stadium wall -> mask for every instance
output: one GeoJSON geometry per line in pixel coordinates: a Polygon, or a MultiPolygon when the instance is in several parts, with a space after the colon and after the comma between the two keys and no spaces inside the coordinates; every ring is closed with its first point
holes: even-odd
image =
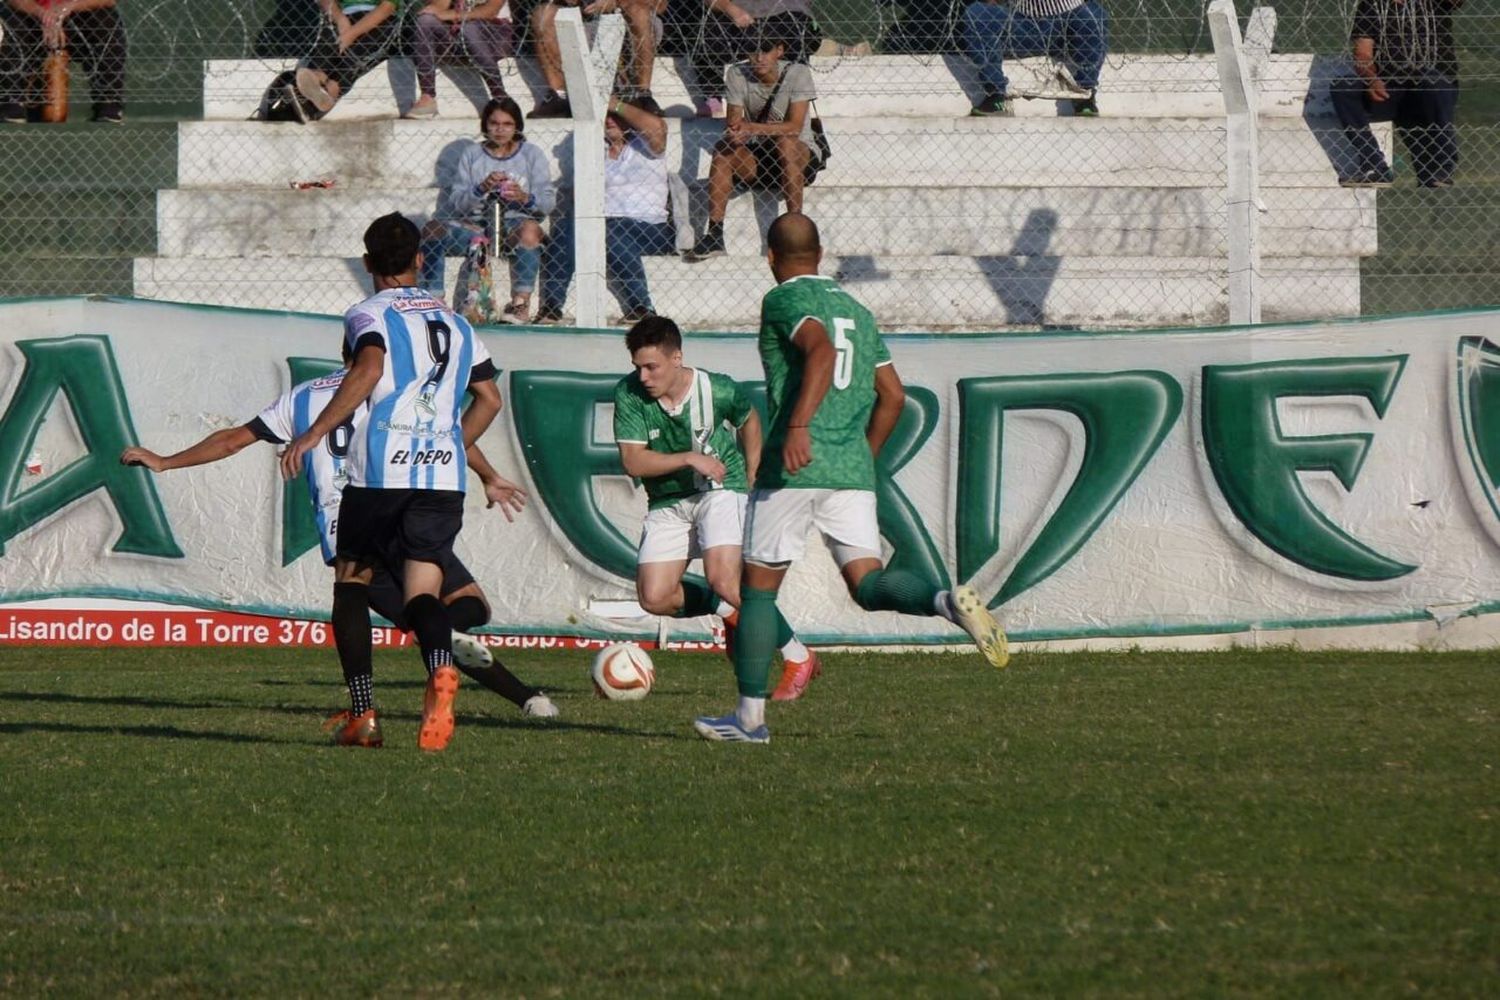
{"type": "MultiPolygon", "coordinates": [[[[881,529],[893,564],[980,588],[1019,642],[1071,644],[1489,646],[1500,606],[1500,310],[1291,325],[1097,334],[913,335],[889,338],[910,397],[882,461],[881,529]]],[[[0,302],[0,449],[5,487],[0,496],[0,643],[321,645],[330,588],[303,497],[278,479],[274,450],[258,446],[220,464],[158,475],[117,464],[121,449],[137,442],[167,454],[250,418],[288,387],[333,365],[341,329],[338,318],[101,299],[52,299],[0,302]]],[[[633,546],[645,498],[620,469],[610,430],[611,389],[628,364],[619,332],[489,330],[483,335],[500,368],[505,410],[481,443],[496,467],[528,488],[532,504],[512,525],[471,494],[459,549],[495,605],[494,632],[512,643],[658,639],[657,620],[633,614],[633,546]]],[[[847,597],[832,562],[814,541],[787,580],[784,603],[797,630],[814,643],[917,646],[956,644],[963,636],[940,621],[860,612],[847,597]]],[[[696,335],[687,342],[688,363],[759,380],[753,336],[696,335]]],[[[675,637],[710,643],[707,622],[672,623],[675,637]]]]}

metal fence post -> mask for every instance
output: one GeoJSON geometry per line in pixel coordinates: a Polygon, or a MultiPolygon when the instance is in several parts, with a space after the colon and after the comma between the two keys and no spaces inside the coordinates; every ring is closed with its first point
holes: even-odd
{"type": "Polygon", "coordinates": [[[1258,98],[1232,0],[1212,0],[1207,10],[1225,107],[1227,134],[1227,175],[1226,180],[1229,314],[1231,323],[1260,323],[1261,282],[1259,221],[1258,98]]]}
{"type": "Polygon", "coordinates": [[[556,17],[559,46],[573,119],[573,140],[572,172],[574,240],[576,271],[575,324],[580,327],[601,327],[605,325],[607,293],[604,210],[604,153],[603,122],[625,31],[622,15],[613,13],[599,17],[594,48],[590,49],[578,7],[561,9],[556,17]]]}

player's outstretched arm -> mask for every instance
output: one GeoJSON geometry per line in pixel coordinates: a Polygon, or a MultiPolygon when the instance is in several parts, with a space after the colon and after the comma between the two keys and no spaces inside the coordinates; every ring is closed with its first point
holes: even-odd
{"type": "Polygon", "coordinates": [[[370,395],[380,380],[384,367],[384,348],[368,344],[359,350],[352,366],[337,390],[311,426],[288,445],[282,455],[281,466],[284,478],[291,479],[301,473],[303,456],[322,441],[336,427],[343,423],[370,395]]]}
{"type": "Polygon", "coordinates": [[[508,522],[513,522],[515,513],[520,513],[525,507],[527,494],[521,486],[506,479],[497,472],[476,443],[466,448],[466,458],[469,466],[480,478],[484,488],[488,509],[498,505],[508,522]]]}
{"type": "Polygon", "coordinates": [[[836,361],[836,353],[823,324],[818,320],[808,317],[798,327],[790,341],[804,354],[803,377],[799,393],[791,411],[783,446],[783,464],[787,473],[795,473],[812,462],[813,458],[809,426],[831,385],[836,361]]]}
{"type": "Polygon", "coordinates": [[[763,430],[758,412],[752,408],[738,430],[738,441],[745,460],[747,483],[754,484],[761,458],[763,445],[763,430]]]}
{"type": "Polygon", "coordinates": [[[141,465],[156,473],[212,463],[234,455],[259,439],[247,424],[216,431],[188,448],[166,457],[138,446],[125,449],[119,457],[122,465],[141,465]]]}
{"type": "Polygon", "coordinates": [[[905,401],[904,387],[893,364],[884,364],[875,369],[875,383],[876,401],[867,426],[866,435],[872,454],[878,455],[899,420],[905,401]]]}

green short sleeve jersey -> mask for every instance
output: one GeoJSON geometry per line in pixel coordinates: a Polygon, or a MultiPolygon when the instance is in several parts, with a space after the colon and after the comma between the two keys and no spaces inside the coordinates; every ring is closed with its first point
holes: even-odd
{"type": "Polygon", "coordinates": [[[794,488],[875,489],[874,460],[866,439],[866,430],[875,400],[875,369],[891,360],[870,311],[830,278],[810,275],[787,280],[766,294],[762,302],[759,349],[767,383],[769,426],[756,486],[767,489],[794,488]],[[825,328],[836,352],[834,378],[810,425],[814,461],[791,476],[782,466],[781,451],[791,414],[801,388],[805,357],[791,340],[804,318],[817,319],[825,328]]]}
{"type": "MultiPolygon", "coordinates": [[[[617,443],[641,443],[653,451],[668,454],[697,451],[713,455],[727,467],[722,487],[738,493],[747,491],[746,463],[738,445],[737,432],[751,413],[751,404],[737,382],[726,375],[695,369],[692,388],[679,406],[671,410],[648,394],[635,371],[618,382],[615,394],[614,431],[617,443]]],[[[668,475],[643,478],[650,510],[664,507],[718,486],[687,467],[668,475]]]]}

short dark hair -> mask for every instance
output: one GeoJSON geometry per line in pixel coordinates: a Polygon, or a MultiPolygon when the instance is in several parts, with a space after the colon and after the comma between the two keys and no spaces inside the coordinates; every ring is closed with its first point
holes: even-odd
{"type": "Polygon", "coordinates": [[[681,350],[682,346],[681,332],[677,324],[668,317],[653,315],[644,318],[635,323],[626,334],[626,346],[632,356],[639,350],[646,347],[658,347],[668,354],[681,350]]]}
{"type": "Polygon", "coordinates": [[[379,276],[388,277],[402,274],[412,269],[420,246],[420,231],[414,222],[397,211],[377,219],[369,225],[364,235],[364,244],[372,272],[379,276]]]}
{"type": "Polygon", "coordinates": [[[525,124],[524,116],[518,103],[508,95],[503,95],[488,100],[479,115],[480,133],[487,133],[487,123],[492,113],[498,110],[506,112],[514,120],[516,127],[516,138],[519,142],[525,140],[524,130],[525,124]]]}

